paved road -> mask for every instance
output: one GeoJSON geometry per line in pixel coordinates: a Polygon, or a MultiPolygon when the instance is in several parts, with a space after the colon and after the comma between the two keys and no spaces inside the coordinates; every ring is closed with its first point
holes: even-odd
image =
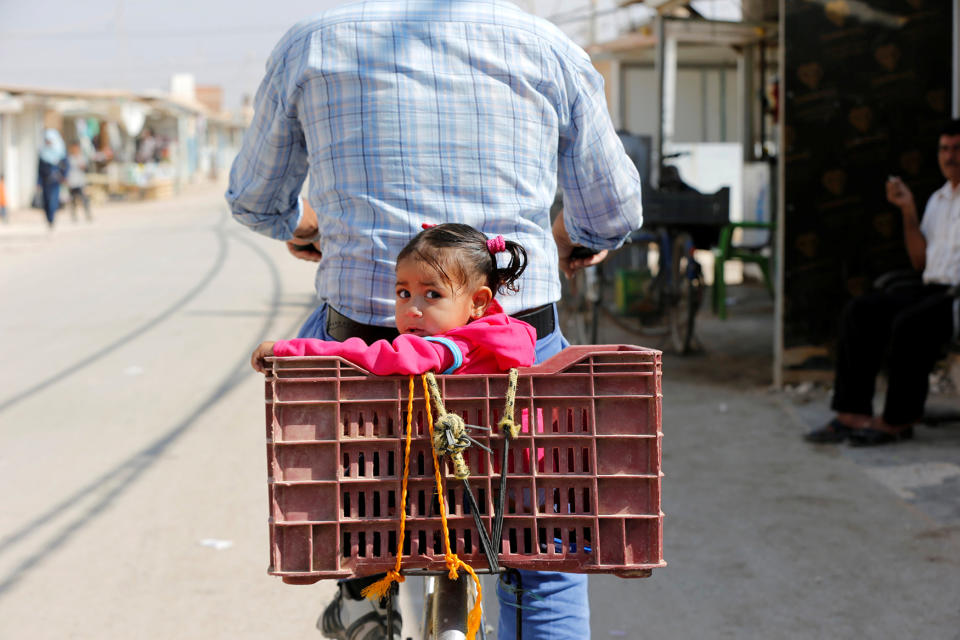
{"type": "MultiPolygon", "coordinates": [[[[193,639],[320,638],[312,627],[331,586],[291,587],[265,575],[267,544],[261,382],[246,364],[249,350],[263,338],[290,336],[312,306],[312,266],[289,259],[280,245],[249,233],[229,220],[218,189],[209,186],[161,203],[117,204],[100,209],[94,224],[64,222],[51,236],[33,212],[20,213],[0,233],[0,350],[0,482],[6,490],[0,503],[0,639],[91,638],[193,639]]],[[[859,458],[848,450],[808,447],[798,440],[807,423],[819,420],[818,397],[803,405],[766,389],[769,367],[769,310],[738,309],[729,323],[704,322],[709,355],[690,359],[665,358],[665,552],[669,565],[647,580],[592,579],[593,638],[960,638],[960,511],[956,486],[960,428],[920,429],[916,443],[859,458]]],[[[644,342],[608,326],[603,337],[610,342],[644,342]]]]}
{"type": "Polygon", "coordinates": [[[244,230],[229,219],[219,189],[206,188],[171,201],[106,207],[91,225],[64,220],[51,236],[29,215],[20,215],[0,236],[3,312],[1,338],[4,351],[0,400],[0,482],[5,488],[0,514],[0,638],[207,638],[320,637],[309,633],[326,589],[296,589],[267,577],[266,505],[261,382],[247,364],[248,353],[264,338],[290,334],[310,308],[311,265],[285,259],[281,247],[244,230]]]}

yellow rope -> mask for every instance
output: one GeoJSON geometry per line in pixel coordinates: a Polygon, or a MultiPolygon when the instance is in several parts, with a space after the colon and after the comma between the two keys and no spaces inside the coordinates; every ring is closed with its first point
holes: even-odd
{"type": "Polygon", "coordinates": [[[435,451],[450,458],[454,466],[454,474],[457,479],[465,479],[469,477],[469,469],[461,452],[471,444],[466,435],[466,425],[462,417],[454,413],[448,413],[445,409],[439,387],[433,372],[429,372],[423,375],[424,385],[429,414],[430,397],[432,397],[437,410],[437,423],[438,429],[435,433],[431,429],[431,440],[435,451]],[[453,440],[452,444],[446,439],[448,431],[451,435],[453,440]]]}
{"type": "Polygon", "coordinates": [[[516,440],[520,432],[520,425],[516,424],[514,420],[515,404],[515,398],[518,380],[518,370],[514,368],[509,369],[508,386],[506,393],[504,414],[498,422],[498,427],[508,437],[512,440],[516,440]]]}
{"type": "Polygon", "coordinates": [[[412,424],[413,404],[415,388],[414,378],[412,374],[409,379],[405,449],[403,467],[400,525],[399,530],[398,543],[396,549],[396,562],[394,570],[389,570],[383,579],[364,588],[361,593],[365,597],[371,600],[379,600],[387,594],[393,582],[405,582],[405,577],[399,573],[401,567],[405,536],[406,501],[408,485],[409,459],[412,435],[412,424]]]}
{"type": "MultiPolygon", "coordinates": [[[[443,538],[445,550],[445,562],[448,569],[448,577],[452,580],[458,580],[458,569],[463,568],[473,577],[477,590],[477,598],[468,615],[466,640],[475,640],[476,634],[480,627],[482,611],[481,605],[482,599],[482,590],[479,579],[472,567],[458,558],[450,549],[449,536],[440,463],[438,459],[436,449],[432,447],[432,452],[442,526],[443,538]]],[[[431,386],[428,380],[428,376],[433,377],[430,373],[422,376],[427,416],[427,422],[431,440],[435,437],[430,405],[431,386]]],[[[435,379],[433,379],[433,388],[437,395],[435,399],[438,403],[438,411],[443,411],[435,379]]]]}

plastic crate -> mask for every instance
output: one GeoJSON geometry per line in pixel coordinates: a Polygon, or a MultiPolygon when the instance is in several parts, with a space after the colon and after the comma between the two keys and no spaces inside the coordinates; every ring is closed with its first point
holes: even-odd
{"type": "MultiPolygon", "coordinates": [[[[570,347],[542,364],[520,370],[514,417],[523,425],[519,440],[511,442],[502,536],[499,547],[502,566],[536,570],[643,575],[662,565],[661,458],[661,352],[625,345],[570,347]]],[[[311,583],[320,579],[365,576],[395,567],[409,378],[375,376],[337,357],[274,358],[266,383],[266,408],[270,543],[270,572],[291,583],[311,583]]],[[[421,382],[415,380],[414,431],[411,449],[403,570],[446,571],[421,382]]],[[[438,375],[447,411],[461,414],[469,425],[494,426],[502,414],[507,375],[438,375]]],[[[480,571],[487,566],[462,487],[448,462],[444,477],[452,551],[480,571]]],[[[495,451],[493,456],[474,446],[464,452],[472,474],[469,481],[488,533],[499,488],[499,466],[503,436],[474,432],[475,438],[495,451]]]]}

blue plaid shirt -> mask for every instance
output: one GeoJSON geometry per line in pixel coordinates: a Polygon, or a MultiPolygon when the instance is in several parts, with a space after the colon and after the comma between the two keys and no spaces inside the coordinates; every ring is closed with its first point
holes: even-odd
{"type": "Polygon", "coordinates": [[[465,222],[492,236],[500,234],[525,246],[530,261],[517,294],[499,296],[508,314],[560,299],[557,250],[550,233],[549,211],[558,185],[563,189],[566,227],[573,241],[595,249],[613,249],[642,222],[639,176],[616,135],[606,107],[602,81],[585,52],[550,23],[501,0],[371,0],[332,9],[293,27],[274,49],[255,99],[253,120],[231,172],[227,200],[236,219],[256,231],[280,240],[290,240],[301,215],[299,193],[309,173],[307,197],[318,215],[323,255],[315,278],[318,297],[357,322],[393,326],[395,255],[426,223],[465,222]]]}

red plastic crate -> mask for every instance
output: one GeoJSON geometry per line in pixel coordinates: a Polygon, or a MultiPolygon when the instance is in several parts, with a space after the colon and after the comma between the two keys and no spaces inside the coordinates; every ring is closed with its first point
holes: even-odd
{"type": "MultiPolygon", "coordinates": [[[[542,364],[520,370],[514,418],[523,425],[519,440],[511,442],[500,556],[502,566],[535,570],[642,575],[662,565],[661,458],[661,352],[627,345],[570,347],[542,364]]],[[[379,377],[337,357],[274,358],[266,382],[267,461],[270,514],[270,572],[294,583],[367,575],[395,568],[409,378],[401,376],[379,377]]],[[[446,571],[421,380],[415,379],[414,427],[408,484],[408,508],[402,564],[405,570],[446,571]]],[[[446,409],[461,415],[468,424],[495,427],[503,410],[507,374],[438,376],[446,409]]],[[[493,456],[474,446],[464,452],[471,474],[469,482],[489,533],[500,481],[499,467],[503,436],[474,431],[472,436],[495,451],[493,456]]],[[[487,568],[472,517],[465,505],[462,482],[454,478],[448,462],[444,478],[452,552],[477,569],[487,568]]]]}

